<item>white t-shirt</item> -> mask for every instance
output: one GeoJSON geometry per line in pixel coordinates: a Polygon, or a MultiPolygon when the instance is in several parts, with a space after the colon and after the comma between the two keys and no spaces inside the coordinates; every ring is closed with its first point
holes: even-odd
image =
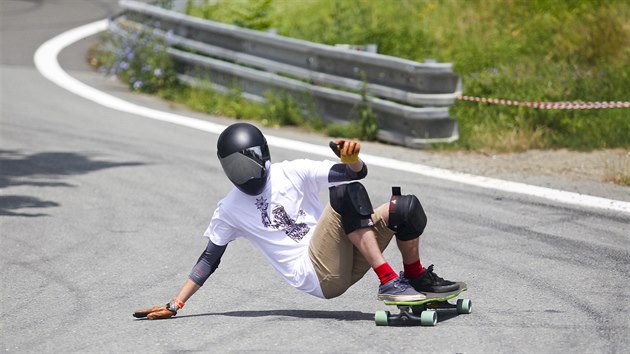
{"type": "Polygon", "coordinates": [[[308,246],[314,230],[323,210],[319,197],[320,190],[339,183],[328,183],[329,172],[335,162],[302,159],[271,164],[268,182],[260,195],[250,196],[235,188],[223,199],[219,202],[208,227],[204,235],[217,245],[225,245],[239,237],[249,240],[263,255],[289,284],[302,291],[323,298],[319,282],[308,253],[308,246]]]}

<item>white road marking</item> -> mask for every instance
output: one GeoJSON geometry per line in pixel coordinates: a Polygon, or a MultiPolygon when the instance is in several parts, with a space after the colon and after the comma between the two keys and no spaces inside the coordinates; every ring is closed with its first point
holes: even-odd
{"type": "MultiPolygon", "coordinates": [[[[112,109],[207,132],[218,135],[226,126],[180,115],[148,108],[128,102],[93,88],[75,79],[66,73],[60,66],[57,59],[58,55],[63,49],[77,41],[103,31],[107,29],[108,20],[101,20],[65,32],[51,39],[38,48],[34,56],[35,65],[42,75],[59,86],[77,95],[112,109]]],[[[387,158],[362,153],[362,159],[368,164],[421,175],[479,187],[541,198],[569,205],[615,211],[630,214],[630,202],[626,202],[525,184],[463,173],[387,158]]],[[[274,136],[266,135],[269,145],[275,147],[284,148],[322,156],[330,157],[330,151],[328,147],[316,145],[274,136]]]]}

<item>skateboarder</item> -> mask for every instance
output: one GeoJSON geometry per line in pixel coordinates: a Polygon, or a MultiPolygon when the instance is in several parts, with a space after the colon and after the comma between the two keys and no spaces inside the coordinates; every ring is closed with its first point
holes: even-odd
{"type": "Polygon", "coordinates": [[[426,225],[426,216],[418,199],[413,195],[393,195],[389,201],[374,209],[363,185],[357,181],[367,176],[367,167],[359,157],[360,143],[349,140],[338,140],[331,146],[342,162],[307,160],[303,159],[272,164],[266,139],[259,129],[249,123],[235,123],[226,128],[218,137],[217,154],[225,174],[235,186],[218,204],[204,236],[208,238],[208,243],[178,294],[166,305],[138,310],[133,315],[139,318],[159,319],[174,316],[217,268],[229,243],[239,237],[249,240],[270,262],[275,270],[293,287],[315,296],[328,299],[342,294],[371,268],[380,279],[377,299],[391,301],[412,301],[425,299],[422,292],[447,292],[457,289],[458,285],[435,275],[432,266],[424,268],[419,259],[419,239],[426,225]],[[398,275],[381,254],[395,234],[405,270],[398,275]],[[330,201],[323,208],[319,198],[319,191],[329,187],[330,201]]]}

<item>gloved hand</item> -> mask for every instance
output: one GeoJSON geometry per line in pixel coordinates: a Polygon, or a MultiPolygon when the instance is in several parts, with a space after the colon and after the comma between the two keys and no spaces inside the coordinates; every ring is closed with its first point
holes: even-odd
{"type": "Polygon", "coordinates": [[[360,151],[360,143],[354,141],[348,140],[341,140],[331,141],[329,144],[334,153],[339,157],[342,163],[353,163],[359,160],[358,156],[360,151]]]}
{"type": "Polygon", "coordinates": [[[154,306],[150,308],[136,310],[133,314],[134,317],[139,318],[147,318],[151,320],[158,319],[164,319],[169,318],[176,315],[179,309],[183,308],[183,302],[178,300],[172,300],[172,301],[162,306],[154,306]]]}

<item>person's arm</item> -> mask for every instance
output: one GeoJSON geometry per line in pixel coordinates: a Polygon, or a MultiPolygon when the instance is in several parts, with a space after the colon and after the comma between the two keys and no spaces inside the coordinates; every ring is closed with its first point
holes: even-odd
{"type": "Polygon", "coordinates": [[[185,282],[178,294],[175,298],[180,300],[184,303],[199,289],[202,287],[196,283],[189,278],[185,282]]]}
{"type": "Polygon", "coordinates": [[[154,306],[150,308],[137,310],[132,315],[137,318],[160,319],[169,318],[176,315],[178,310],[184,307],[185,302],[197,292],[209,277],[218,267],[221,258],[227,246],[218,246],[209,240],[206,248],[197,261],[186,281],[176,296],[168,304],[161,306],[154,306]]]}

